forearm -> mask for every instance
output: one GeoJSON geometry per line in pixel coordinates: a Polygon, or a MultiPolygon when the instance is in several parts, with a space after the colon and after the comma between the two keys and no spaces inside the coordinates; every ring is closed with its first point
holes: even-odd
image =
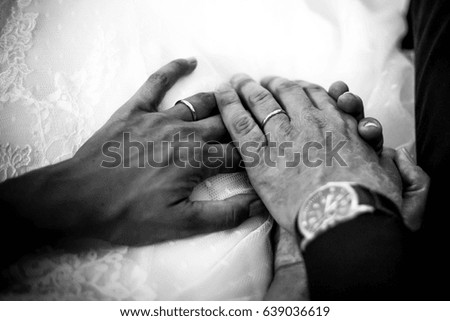
{"type": "Polygon", "coordinates": [[[304,254],[308,276],[310,295],[313,300],[326,300],[397,299],[406,297],[403,281],[404,271],[407,258],[407,247],[409,232],[399,218],[378,211],[374,213],[365,213],[350,221],[337,225],[319,236],[308,245],[304,254]]]}
{"type": "Polygon", "coordinates": [[[2,214],[1,219],[0,248],[2,252],[2,258],[1,267],[7,266],[31,251],[39,247],[52,242],[58,233],[53,227],[59,225],[55,220],[55,210],[49,206],[50,200],[53,196],[55,192],[49,186],[55,171],[53,165],[45,168],[31,172],[17,178],[10,179],[0,184],[0,206],[2,214]]]}
{"type": "Polygon", "coordinates": [[[36,170],[30,172],[17,178],[7,180],[0,185],[0,202],[9,206],[11,212],[31,222],[38,228],[65,231],[73,231],[108,221],[109,217],[100,214],[107,213],[109,204],[101,200],[101,196],[108,194],[109,182],[105,181],[99,184],[92,169],[87,165],[75,158],[36,170]]]}
{"type": "Polygon", "coordinates": [[[19,215],[6,202],[0,202],[1,215],[0,232],[0,250],[2,254],[0,262],[0,270],[17,261],[25,255],[30,253],[39,248],[44,246],[53,244],[55,240],[62,236],[56,231],[43,228],[39,228],[31,221],[19,215]]]}
{"type": "Polygon", "coordinates": [[[74,195],[78,191],[69,187],[72,183],[68,164],[64,162],[59,164],[45,167],[28,173],[17,178],[9,179],[0,185],[0,200],[2,204],[6,204],[11,215],[17,215],[30,222],[38,228],[61,229],[74,225],[78,219],[74,215],[70,215],[70,202],[74,199],[74,195]],[[60,210],[64,208],[68,211],[63,216],[60,210]]]}
{"type": "Polygon", "coordinates": [[[83,202],[77,201],[82,186],[75,186],[68,161],[36,170],[16,178],[10,179],[0,184],[0,206],[2,214],[1,219],[1,237],[0,248],[2,252],[2,266],[7,265],[29,252],[41,246],[46,245],[65,235],[70,231],[80,228],[85,215],[83,202]]]}

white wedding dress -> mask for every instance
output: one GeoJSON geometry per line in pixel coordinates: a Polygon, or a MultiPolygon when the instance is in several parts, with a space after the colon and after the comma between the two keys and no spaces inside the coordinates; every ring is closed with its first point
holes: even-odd
{"type": "MultiPolygon", "coordinates": [[[[245,72],[258,79],[266,75],[281,75],[288,78],[303,79],[327,86],[334,80],[343,79],[365,102],[367,115],[378,117],[383,124],[387,143],[393,147],[413,139],[413,64],[395,47],[405,29],[404,15],[408,0],[247,0],[135,1],[117,0],[0,0],[0,181],[69,158],[105,122],[114,111],[132,95],[148,76],[160,66],[175,58],[196,56],[200,63],[195,73],[179,82],[163,101],[162,108],[169,108],[175,101],[200,91],[209,91],[236,72],[245,72]]],[[[233,300],[262,298],[272,278],[272,255],[269,235],[272,225],[271,219],[261,213],[234,229],[151,246],[139,247],[119,247],[97,240],[83,240],[60,249],[44,249],[12,266],[8,272],[18,283],[16,291],[2,295],[4,299],[178,300],[233,300]]],[[[230,174],[212,178],[198,186],[191,198],[197,199],[223,199],[251,188],[244,174],[230,174]]]]}

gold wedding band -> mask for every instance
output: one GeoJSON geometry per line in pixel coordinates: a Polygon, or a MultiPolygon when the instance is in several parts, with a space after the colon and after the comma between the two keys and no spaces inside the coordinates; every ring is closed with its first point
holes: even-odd
{"type": "Polygon", "coordinates": [[[267,115],[264,119],[262,123],[262,128],[264,128],[264,127],[269,120],[274,116],[281,113],[287,115],[286,111],[285,111],[282,109],[278,109],[274,111],[273,111],[267,115]]]}
{"type": "Polygon", "coordinates": [[[177,100],[176,104],[180,103],[186,106],[190,111],[192,115],[193,121],[196,121],[197,119],[197,115],[194,107],[189,101],[182,99],[178,101],[177,100]]]}

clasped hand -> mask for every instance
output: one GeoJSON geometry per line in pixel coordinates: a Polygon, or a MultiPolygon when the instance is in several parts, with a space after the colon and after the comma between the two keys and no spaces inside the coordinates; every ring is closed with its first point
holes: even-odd
{"type": "MultiPolygon", "coordinates": [[[[37,228],[58,230],[67,235],[101,238],[119,244],[147,244],[230,228],[238,225],[250,216],[252,206],[262,201],[279,225],[293,234],[295,217],[305,197],[316,188],[329,181],[343,180],[360,183],[391,198],[403,211],[406,223],[416,230],[420,224],[420,211],[424,204],[428,187],[428,177],[402,152],[382,151],[381,126],[375,120],[363,119],[362,102],[341,83],[334,84],[328,92],[318,86],[301,81],[292,81],[277,77],[267,78],[260,84],[245,75],[234,76],[230,85],[224,85],[215,93],[201,93],[186,99],[195,107],[197,120],[193,122],[191,110],[181,103],[165,111],[158,111],[158,107],[165,94],[178,79],[191,73],[197,67],[194,59],[179,59],[168,64],[153,74],[131,99],[122,106],[101,129],[94,134],[70,160],[37,170],[0,184],[0,197],[20,216],[31,221],[37,228]],[[223,201],[191,201],[189,197],[194,187],[203,180],[219,173],[236,171],[241,158],[256,193],[235,196],[223,201]],[[148,142],[172,142],[175,135],[186,141],[191,153],[174,153],[174,149],[162,150],[162,144],[154,144],[154,150],[144,152],[159,154],[168,166],[154,167],[142,162],[139,148],[126,154],[124,147],[114,150],[122,159],[120,166],[100,166],[109,160],[103,152],[113,145],[107,143],[123,141],[125,132],[132,141],[146,146],[148,142]],[[327,145],[326,133],[331,133],[338,140],[346,143],[339,153],[346,166],[333,162],[310,167],[303,161],[293,167],[286,166],[286,162],[307,143],[327,145]],[[261,161],[249,167],[247,155],[241,148],[245,142],[252,142],[253,152],[262,159],[268,156],[276,158],[275,167],[261,161]],[[213,164],[208,161],[200,162],[199,166],[177,166],[179,159],[209,159],[209,155],[224,161],[213,164]],[[284,154],[270,155],[269,143],[281,144],[291,142],[291,149],[283,149],[284,154]],[[262,122],[269,113],[279,109],[286,111],[273,116],[262,128],[262,122]],[[193,134],[203,148],[195,148],[190,138],[193,134]]],[[[326,156],[321,149],[309,148],[308,159],[322,159],[326,156]]]]}

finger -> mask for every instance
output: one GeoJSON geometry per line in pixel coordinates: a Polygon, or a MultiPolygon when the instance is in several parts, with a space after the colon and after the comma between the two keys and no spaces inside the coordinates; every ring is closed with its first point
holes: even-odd
{"type": "Polygon", "coordinates": [[[430,184],[430,178],[420,167],[416,165],[410,153],[404,148],[396,151],[396,154],[394,160],[398,168],[404,185],[403,194],[402,215],[407,226],[413,231],[417,231],[421,226],[423,219],[428,192],[430,184]]]}
{"type": "MultiPolygon", "coordinates": [[[[197,120],[204,119],[215,113],[213,112],[218,112],[215,98],[214,93],[210,92],[204,93],[199,93],[184,99],[190,103],[194,107],[195,113],[197,120]]],[[[193,115],[191,111],[188,106],[181,102],[177,102],[173,107],[164,111],[163,112],[173,117],[186,121],[193,121],[193,115]]]]}
{"type": "Polygon", "coordinates": [[[203,146],[203,156],[202,163],[204,171],[203,172],[203,179],[222,173],[232,173],[242,169],[241,165],[241,158],[239,152],[235,146],[231,143],[227,144],[213,143],[208,143],[203,146]]]}
{"type": "Polygon", "coordinates": [[[373,148],[378,155],[382,155],[381,154],[383,150],[384,139],[383,135],[382,126],[380,122],[374,118],[368,117],[361,120],[358,124],[358,130],[360,137],[373,148]]]}
{"type": "Polygon", "coordinates": [[[188,59],[178,59],[171,62],[161,68],[150,76],[147,80],[134,95],[131,100],[131,106],[135,109],[150,112],[157,111],[157,108],[166,93],[180,78],[189,74],[196,68],[197,62],[195,58],[190,58],[188,59]]]}
{"type": "MultiPolygon", "coordinates": [[[[248,76],[244,74],[238,74],[231,79],[231,83],[234,88],[243,102],[248,108],[256,120],[260,125],[262,127],[264,119],[272,112],[282,109],[270,92],[248,76]]],[[[290,125],[289,117],[283,113],[273,115],[267,122],[262,129],[267,133],[271,133],[276,136],[280,128],[291,126],[290,125]]]]}
{"type": "Polygon", "coordinates": [[[261,202],[256,194],[240,194],[224,200],[214,201],[197,201],[191,202],[191,219],[194,223],[198,231],[204,233],[223,230],[235,227],[239,225],[248,218],[257,213],[253,213],[253,208],[259,208],[261,202]]]}
{"type": "Polygon", "coordinates": [[[203,140],[207,142],[212,141],[217,141],[223,143],[232,141],[231,140],[230,136],[226,128],[220,115],[215,115],[195,122],[194,126],[195,130],[199,133],[203,140]]]}
{"type": "Polygon", "coordinates": [[[261,82],[262,86],[269,90],[279,103],[287,112],[291,120],[298,124],[302,122],[302,115],[304,115],[307,110],[314,108],[314,106],[300,85],[295,82],[279,77],[266,77],[261,82]]]}
{"type": "Polygon", "coordinates": [[[318,85],[304,81],[299,80],[295,82],[300,85],[307,95],[315,107],[322,110],[334,110],[336,107],[336,102],[328,93],[324,88],[318,85]]]}
{"type": "Polygon", "coordinates": [[[215,94],[218,107],[222,117],[222,119],[233,141],[240,146],[246,143],[252,143],[256,144],[255,152],[259,152],[262,147],[267,142],[264,134],[251,115],[243,106],[235,90],[228,84],[223,84],[215,94]]]}
{"type": "Polygon", "coordinates": [[[328,92],[331,97],[336,101],[337,101],[340,96],[346,92],[350,91],[349,90],[349,86],[348,88],[347,84],[342,81],[336,81],[338,82],[334,82],[330,87],[328,92]]]}
{"type": "Polygon", "coordinates": [[[364,107],[362,99],[358,96],[352,93],[347,92],[338,97],[337,102],[337,107],[342,111],[348,114],[353,116],[358,122],[362,119],[364,118],[364,107]]]}

